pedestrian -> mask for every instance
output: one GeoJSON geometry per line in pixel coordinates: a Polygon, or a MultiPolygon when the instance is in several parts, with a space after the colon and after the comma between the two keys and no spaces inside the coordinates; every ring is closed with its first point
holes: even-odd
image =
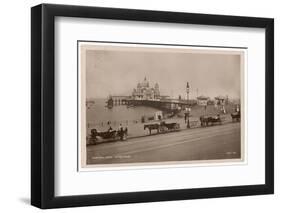
{"type": "Polygon", "coordinates": [[[124,132],[124,134],[123,139],[126,140],[128,135],[128,127],[126,125],[124,132]]]}
{"type": "Polygon", "coordinates": [[[120,140],[123,140],[124,136],[124,131],[122,125],[123,124],[120,124],[118,129],[120,138],[120,140]]]}
{"type": "Polygon", "coordinates": [[[161,115],[158,115],[158,120],[161,120],[162,119],[161,115]]]}
{"type": "Polygon", "coordinates": [[[222,109],[223,114],[226,114],[226,110],[223,104],[222,109]]]}
{"type": "Polygon", "coordinates": [[[188,109],[189,108],[185,107],[184,117],[185,123],[187,123],[188,109]]]}
{"type": "Polygon", "coordinates": [[[120,122],[118,129],[118,131],[120,131],[122,127],[122,124],[120,122]]]}
{"type": "Polygon", "coordinates": [[[124,139],[124,132],[123,127],[121,127],[120,132],[120,140],[123,141],[124,139]]]}

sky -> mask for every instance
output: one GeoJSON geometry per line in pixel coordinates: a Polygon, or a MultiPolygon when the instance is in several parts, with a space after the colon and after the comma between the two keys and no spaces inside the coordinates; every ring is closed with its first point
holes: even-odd
{"type": "Polygon", "coordinates": [[[156,82],[160,85],[160,94],[175,97],[180,96],[186,98],[186,83],[189,82],[190,88],[190,98],[195,98],[199,95],[204,95],[212,98],[219,95],[227,95],[231,98],[240,98],[240,55],[210,53],[172,52],[166,51],[160,52],[146,51],[143,47],[140,51],[118,50],[86,50],[86,93],[87,98],[106,98],[110,95],[130,95],[139,82],[142,82],[145,77],[149,80],[150,86],[154,86],[156,82]]]}

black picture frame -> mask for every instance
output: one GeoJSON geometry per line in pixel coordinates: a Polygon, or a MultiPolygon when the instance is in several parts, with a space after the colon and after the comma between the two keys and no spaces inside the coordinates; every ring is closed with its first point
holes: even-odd
{"type": "Polygon", "coordinates": [[[45,209],[52,208],[114,204],[147,202],[205,198],[269,194],[274,193],[274,20],[270,18],[263,18],[217,15],[172,12],[108,8],[96,7],[74,6],[46,4],[42,4],[31,8],[31,204],[37,207],[45,209]],[[54,83],[55,73],[54,62],[55,58],[54,29],[54,21],[57,16],[69,17],[92,18],[139,21],[153,22],[210,25],[246,27],[255,28],[261,28],[265,29],[266,38],[265,59],[265,90],[266,114],[265,143],[265,184],[259,185],[254,185],[191,189],[184,189],[157,191],[152,191],[108,194],[69,196],[56,197],[54,194],[55,184],[54,180],[55,176],[54,163],[55,137],[54,139],[55,127],[55,87],[54,83]]]}

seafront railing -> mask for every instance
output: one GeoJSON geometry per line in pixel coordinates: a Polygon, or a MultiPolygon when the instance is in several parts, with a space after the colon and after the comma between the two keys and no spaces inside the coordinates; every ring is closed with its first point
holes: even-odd
{"type": "Polygon", "coordinates": [[[93,127],[93,128],[96,127],[104,127],[115,126],[119,126],[121,124],[122,126],[126,126],[134,124],[140,124],[145,122],[154,121],[154,122],[157,120],[141,119],[135,119],[131,120],[126,119],[126,120],[111,121],[95,122],[90,122],[92,121],[87,122],[87,126],[88,128],[93,127]]]}
{"type": "MultiPolygon", "coordinates": [[[[142,119],[137,119],[127,120],[129,119],[123,120],[114,121],[94,122],[90,122],[92,121],[87,122],[87,129],[94,129],[92,128],[101,129],[105,129],[110,127],[114,128],[118,128],[120,124],[124,127],[126,127],[134,125],[141,125],[145,123],[161,122],[160,121],[160,120],[149,119],[145,118],[146,119],[140,118],[142,119]]],[[[202,126],[201,125],[199,118],[195,117],[190,117],[190,124],[191,128],[202,126]]],[[[182,124],[187,124],[187,119],[185,122],[184,118],[175,118],[171,120],[173,120],[182,124]]],[[[226,116],[222,116],[221,119],[223,123],[231,122],[231,120],[226,118],[226,116]]],[[[165,120],[167,119],[162,119],[165,120]]]]}

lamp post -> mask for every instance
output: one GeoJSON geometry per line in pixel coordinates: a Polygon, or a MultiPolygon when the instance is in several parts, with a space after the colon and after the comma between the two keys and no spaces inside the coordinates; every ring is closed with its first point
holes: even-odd
{"type": "Polygon", "coordinates": [[[187,113],[186,111],[187,115],[187,128],[190,128],[190,121],[189,120],[191,108],[189,106],[187,109],[187,113]]]}
{"type": "Polygon", "coordinates": [[[189,82],[187,82],[186,87],[187,99],[187,103],[189,100],[189,88],[190,90],[189,82]]]}

